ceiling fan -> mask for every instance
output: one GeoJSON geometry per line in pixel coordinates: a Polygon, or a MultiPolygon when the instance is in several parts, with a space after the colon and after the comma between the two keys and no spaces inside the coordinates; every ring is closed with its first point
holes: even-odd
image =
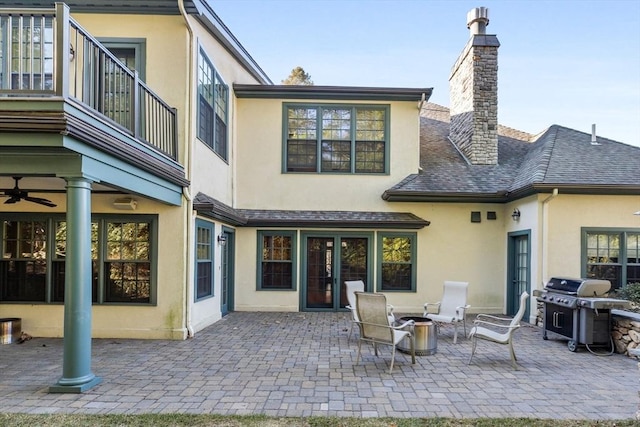
{"type": "Polygon", "coordinates": [[[29,196],[27,191],[19,189],[18,182],[22,177],[12,177],[15,181],[15,186],[13,189],[1,190],[4,193],[0,195],[1,196],[10,198],[3,203],[8,204],[12,204],[24,200],[43,205],[50,207],[54,207],[58,206],[50,201],[50,200],[42,198],[29,196]]]}

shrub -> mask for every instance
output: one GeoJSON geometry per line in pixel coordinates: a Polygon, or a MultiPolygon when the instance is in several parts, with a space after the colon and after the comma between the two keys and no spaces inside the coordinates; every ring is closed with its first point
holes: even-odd
{"type": "Polygon", "coordinates": [[[640,306],[640,282],[636,282],[634,283],[630,283],[623,287],[615,290],[612,296],[616,298],[624,299],[630,301],[632,304],[632,308],[636,311],[640,306]]]}

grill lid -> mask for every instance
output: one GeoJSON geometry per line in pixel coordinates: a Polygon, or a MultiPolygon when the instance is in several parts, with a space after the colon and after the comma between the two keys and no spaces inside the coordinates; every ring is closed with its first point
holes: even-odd
{"type": "Polygon", "coordinates": [[[611,284],[609,280],[593,279],[573,278],[553,277],[545,286],[545,290],[550,291],[583,297],[596,297],[604,295],[610,290],[611,284]]]}

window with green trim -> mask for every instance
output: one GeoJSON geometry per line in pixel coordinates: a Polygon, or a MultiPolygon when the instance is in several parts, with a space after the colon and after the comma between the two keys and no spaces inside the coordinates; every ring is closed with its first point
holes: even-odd
{"type": "Polygon", "coordinates": [[[388,172],[388,130],[389,110],[388,106],[351,106],[345,105],[333,106],[327,105],[319,106],[297,105],[285,105],[285,134],[284,150],[285,172],[292,172],[374,174],[383,174],[388,172]]]}
{"type": "Polygon", "coordinates": [[[416,233],[378,233],[378,286],[380,291],[416,291],[416,233]]]}
{"type": "Polygon", "coordinates": [[[583,270],[588,278],[593,278],[609,280],[612,285],[612,289],[616,289],[631,283],[640,283],[640,230],[607,230],[583,229],[583,270]]]}
{"type": "MultiPolygon", "coordinates": [[[[0,302],[10,301],[40,303],[64,303],[65,291],[65,269],[67,224],[62,215],[29,215],[25,220],[24,215],[7,214],[0,216],[0,240],[3,252],[0,261],[0,302]]],[[[105,215],[92,218],[91,229],[92,301],[97,304],[112,303],[155,304],[155,273],[157,254],[156,248],[157,236],[157,217],[145,215],[123,215],[114,216],[105,215]]]]}
{"type": "Polygon", "coordinates": [[[198,219],[196,222],[196,270],[195,268],[196,280],[195,293],[196,301],[210,297],[214,295],[213,280],[214,244],[214,224],[203,220],[198,219]]]}
{"type": "Polygon", "coordinates": [[[296,244],[296,235],[294,231],[258,231],[258,290],[295,290],[295,276],[296,260],[295,256],[296,244]]]}
{"type": "Polygon", "coordinates": [[[222,80],[203,50],[200,48],[198,63],[198,138],[211,148],[223,159],[227,160],[228,153],[227,142],[228,138],[227,134],[228,104],[229,92],[228,87],[222,80]]]}

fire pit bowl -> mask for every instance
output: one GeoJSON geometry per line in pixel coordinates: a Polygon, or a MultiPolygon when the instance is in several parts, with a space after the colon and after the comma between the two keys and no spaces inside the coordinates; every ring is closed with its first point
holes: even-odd
{"type": "MultiPolygon", "coordinates": [[[[404,323],[412,319],[415,323],[414,327],[409,326],[405,327],[405,330],[409,330],[414,329],[411,331],[415,339],[415,354],[418,356],[422,356],[435,354],[437,350],[437,334],[436,325],[430,318],[415,316],[408,316],[399,318],[399,323],[404,323]]],[[[409,338],[404,338],[397,346],[398,350],[404,353],[409,353],[411,348],[409,338]]]]}

